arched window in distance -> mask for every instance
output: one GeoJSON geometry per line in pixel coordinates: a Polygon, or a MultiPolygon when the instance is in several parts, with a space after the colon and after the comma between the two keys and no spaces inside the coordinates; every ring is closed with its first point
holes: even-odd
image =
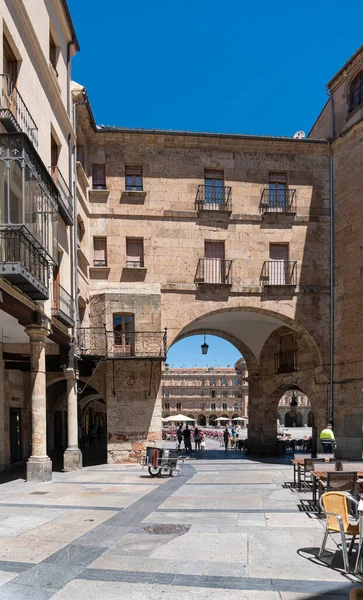
{"type": "Polygon", "coordinates": [[[350,88],[349,105],[349,111],[354,110],[359,105],[363,104],[363,71],[357,76],[356,76],[352,83],[350,88]]]}

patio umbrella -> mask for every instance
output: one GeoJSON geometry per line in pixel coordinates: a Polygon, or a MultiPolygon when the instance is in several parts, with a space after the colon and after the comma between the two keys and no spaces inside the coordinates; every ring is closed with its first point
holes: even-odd
{"type": "Polygon", "coordinates": [[[236,417],[231,419],[233,420],[231,421],[244,421],[244,418],[240,417],[236,417]]]}
{"type": "Polygon", "coordinates": [[[170,416],[165,419],[165,422],[178,422],[195,421],[195,419],[190,418],[187,416],[180,414],[176,415],[170,416]]]}
{"type": "Polygon", "coordinates": [[[231,419],[224,417],[220,417],[218,418],[214,419],[217,421],[228,421],[231,419]]]}

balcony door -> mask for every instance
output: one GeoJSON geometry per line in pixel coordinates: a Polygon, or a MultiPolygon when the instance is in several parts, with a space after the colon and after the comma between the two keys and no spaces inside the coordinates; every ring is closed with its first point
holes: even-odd
{"type": "Polygon", "coordinates": [[[269,269],[269,285],[284,285],[288,284],[288,272],[289,248],[288,244],[270,244],[269,269]]]}
{"type": "Polygon", "coordinates": [[[224,242],[205,242],[204,280],[208,283],[224,283],[225,279],[225,251],[224,242]]]}
{"type": "Polygon", "coordinates": [[[284,173],[272,173],[269,177],[269,193],[268,197],[269,201],[269,208],[274,210],[278,212],[282,212],[287,210],[286,203],[287,205],[287,175],[284,173]]]}
{"type": "Polygon", "coordinates": [[[133,314],[113,314],[113,334],[114,352],[129,356],[134,355],[135,349],[135,323],[133,314]]]}
{"type": "Polygon", "coordinates": [[[223,171],[214,170],[205,170],[205,176],[204,181],[205,189],[204,200],[205,204],[213,204],[218,206],[222,206],[224,201],[224,175],[223,171]]]}
{"type": "Polygon", "coordinates": [[[293,332],[292,334],[288,334],[280,336],[280,370],[283,372],[293,372],[295,369],[295,355],[296,345],[295,336],[293,332]]]}

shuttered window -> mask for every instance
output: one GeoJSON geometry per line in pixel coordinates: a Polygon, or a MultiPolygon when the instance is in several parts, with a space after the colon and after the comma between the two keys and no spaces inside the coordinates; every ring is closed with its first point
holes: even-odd
{"type": "Polygon", "coordinates": [[[107,266],[107,242],[105,237],[93,237],[94,253],[94,257],[93,262],[94,266],[107,266]]]}
{"type": "Polygon", "coordinates": [[[92,167],[92,173],[93,189],[106,189],[106,185],[105,166],[104,164],[93,164],[92,167]]]}
{"type": "Polygon", "coordinates": [[[14,85],[17,79],[18,63],[13,51],[8,41],[4,35],[3,38],[3,73],[8,76],[10,76],[11,81],[14,85]]]}
{"type": "Polygon", "coordinates": [[[126,266],[132,268],[140,268],[144,266],[144,259],[143,238],[126,238],[126,253],[127,255],[126,266]]]}
{"type": "Polygon", "coordinates": [[[125,189],[132,191],[143,191],[143,185],[142,168],[138,167],[126,166],[125,169],[125,189]]]}

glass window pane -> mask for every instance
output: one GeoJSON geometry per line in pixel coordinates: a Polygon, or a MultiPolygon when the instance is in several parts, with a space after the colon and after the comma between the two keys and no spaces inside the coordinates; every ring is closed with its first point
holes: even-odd
{"type": "Polygon", "coordinates": [[[10,222],[14,224],[20,224],[23,222],[22,207],[22,171],[21,166],[19,162],[13,160],[10,164],[10,222]]]}
{"type": "Polygon", "coordinates": [[[8,180],[8,171],[6,162],[2,159],[0,162],[0,223],[4,224],[8,224],[8,207],[7,202],[8,180]]]}

